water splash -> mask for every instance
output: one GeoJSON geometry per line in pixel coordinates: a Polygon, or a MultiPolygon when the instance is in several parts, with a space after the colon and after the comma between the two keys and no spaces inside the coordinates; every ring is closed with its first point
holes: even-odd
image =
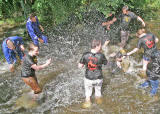
{"type": "MultiPolygon", "coordinates": [[[[84,73],[84,69],[78,69],[77,64],[83,52],[90,50],[90,43],[92,39],[97,38],[102,39],[106,35],[101,25],[102,20],[103,22],[103,17],[101,13],[92,11],[94,12],[86,12],[83,16],[83,21],[75,20],[78,18],[69,19],[69,22],[65,23],[53,28],[46,28],[47,33],[46,33],[49,39],[49,45],[47,46],[42,44],[40,49],[39,64],[43,63],[47,59],[52,57],[53,61],[49,67],[37,73],[40,84],[43,82],[43,88],[44,100],[36,107],[27,109],[23,106],[15,110],[15,101],[24,93],[23,90],[28,87],[23,83],[20,77],[20,72],[16,72],[15,74],[8,73],[2,74],[2,78],[0,78],[0,87],[6,89],[0,97],[4,101],[0,103],[0,113],[6,112],[7,113],[71,113],[110,113],[153,113],[157,112],[160,107],[160,103],[149,103],[147,95],[140,90],[135,87],[135,82],[138,76],[137,72],[141,67],[137,68],[136,65],[141,65],[141,63],[138,63],[134,58],[130,57],[129,60],[131,64],[130,67],[126,73],[120,73],[113,75],[104,68],[104,80],[102,93],[104,97],[102,105],[98,105],[93,102],[93,107],[90,109],[82,109],[81,104],[84,100],[84,90],[83,83],[84,73]],[[51,72],[51,74],[47,73],[51,72]],[[47,77],[45,80],[45,76],[47,77]]],[[[119,51],[119,46],[109,46],[106,52],[106,57],[110,53],[119,51]]]]}

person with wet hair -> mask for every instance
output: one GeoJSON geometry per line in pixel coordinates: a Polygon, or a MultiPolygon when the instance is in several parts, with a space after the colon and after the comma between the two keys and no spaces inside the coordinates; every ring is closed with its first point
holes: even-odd
{"type": "Polygon", "coordinates": [[[150,86],[151,88],[150,92],[150,96],[155,98],[158,96],[155,96],[157,92],[159,85],[160,69],[160,50],[157,50],[153,55],[152,53],[151,59],[152,60],[148,63],[146,72],[147,76],[147,80],[138,87],[143,88],[145,88],[150,86]]]}
{"type": "Polygon", "coordinates": [[[34,92],[34,94],[37,94],[41,92],[42,91],[38,83],[35,72],[36,71],[40,70],[46,67],[51,63],[51,59],[48,59],[45,63],[41,65],[37,65],[37,57],[39,53],[39,49],[38,46],[34,45],[36,44],[30,43],[29,45],[28,52],[25,56],[22,63],[21,74],[22,79],[27,85],[31,87],[31,88],[34,92]]]}
{"type": "Polygon", "coordinates": [[[91,100],[90,98],[92,94],[92,90],[94,87],[95,91],[95,96],[96,102],[100,104],[102,101],[101,97],[102,97],[101,93],[101,89],[103,81],[102,68],[102,64],[106,65],[107,64],[107,60],[105,56],[105,55],[100,52],[101,50],[101,41],[99,40],[94,39],[92,42],[91,47],[91,51],[89,52],[84,53],[78,65],[79,68],[81,68],[85,66],[86,69],[85,74],[84,82],[85,90],[85,97],[86,95],[85,103],[83,105],[84,108],[87,108],[91,106],[91,100]]]}
{"type": "Polygon", "coordinates": [[[23,41],[22,37],[16,36],[11,36],[13,37],[9,37],[4,40],[2,44],[2,47],[5,58],[9,65],[9,68],[11,72],[14,72],[15,70],[14,65],[16,64],[17,60],[16,54],[17,55],[18,55],[20,59],[21,60],[22,60],[24,55],[23,51],[25,50],[23,41]]]}
{"type": "Polygon", "coordinates": [[[120,28],[120,32],[121,40],[120,47],[123,48],[125,47],[129,37],[129,25],[132,19],[136,19],[141,22],[144,27],[145,27],[145,23],[142,18],[138,16],[134,13],[130,11],[129,10],[128,6],[125,5],[122,9],[122,14],[119,16],[118,16],[117,20],[121,21],[120,22],[120,26],[119,24],[120,28]]]}
{"type": "Polygon", "coordinates": [[[32,15],[31,13],[27,21],[26,26],[28,33],[32,40],[35,45],[39,46],[39,42],[42,43],[48,44],[48,40],[47,36],[43,35],[44,29],[40,24],[38,19],[36,15],[34,14],[36,13],[32,13],[32,15]]]}
{"type": "Polygon", "coordinates": [[[134,53],[136,52],[141,48],[145,49],[144,50],[143,59],[143,71],[145,74],[147,66],[147,65],[149,62],[151,58],[151,55],[156,51],[157,51],[156,43],[159,41],[157,37],[151,33],[147,33],[146,34],[145,29],[139,29],[137,33],[138,34],[136,34],[139,39],[137,46],[137,48],[135,48],[130,52],[127,53],[127,56],[129,56],[134,53]]]}

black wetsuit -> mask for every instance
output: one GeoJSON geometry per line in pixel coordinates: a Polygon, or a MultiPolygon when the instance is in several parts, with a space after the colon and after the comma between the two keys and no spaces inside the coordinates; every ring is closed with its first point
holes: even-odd
{"type": "Polygon", "coordinates": [[[87,53],[84,53],[80,61],[80,63],[85,65],[86,67],[85,77],[90,80],[102,79],[103,78],[102,71],[102,64],[106,65],[107,64],[107,60],[105,56],[103,55],[105,54],[99,53],[101,52],[95,54],[90,52],[85,52],[87,53]]]}
{"type": "Polygon", "coordinates": [[[139,86],[142,87],[149,87],[149,86],[151,87],[150,94],[152,96],[154,96],[156,94],[159,87],[159,80],[158,80],[160,76],[160,52],[159,50],[155,52],[154,52],[151,57],[151,60],[147,66],[147,68],[146,73],[148,78],[144,83],[139,86]]]}
{"type": "Polygon", "coordinates": [[[30,67],[34,64],[37,64],[37,60],[36,56],[33,56],[33,57],[28,54],[26,54],[23,60],[21,72],[21,76],[24,77],[35,77],[35,70],[30,67]]]}
{"type": "Polygon", "coordinates": [[[138,48],[140,49],[141,47],[144,48],[144,54],[143,58],[146,59],[150,59],[151,56],[153,52],[155,52],[157,50],[155,40],[156,37],[151,33],[147,33],[147,34],[140,38],[138,42],[137,47],[138,48]]]}
{"type": "Polygon", "coordinates": [[[151,60],[147,66],[147,72],[146,70],[147,75],[150,80],[157,80],[160,76],[160,50],[158,50],[152,54],[151,59],[151,60]]]}

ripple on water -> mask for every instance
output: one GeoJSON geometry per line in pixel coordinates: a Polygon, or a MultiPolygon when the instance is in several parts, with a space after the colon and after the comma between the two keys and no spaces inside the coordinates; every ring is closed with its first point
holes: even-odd
{"type": "MultiPolygon", "coordinates": [[[[90,48],[90,41],[94,38],[104,38],[105,33],[99,22],[102,17],[96,12],[91,12],[87,13],[87,17],[84,21],[83,23],[78,23],[78,25],[75,29],[76,24],[72,21],[67,24],[60,25],[54,28],[46,28],[48,38],[49,38],[49,46],[41,45],[39,61],[40,59],[40,63],[44,63],[46,59],[52,57],[53,61],[50,67],[38,73],[47,77],[49,79],[45,83],[43,87],[44,101],[40,103],[37,107],[29,109],[25,109],[25,106],[14,110],[15,101],[23,94],[22,90],[26,87],[20,78],[20,72],[16,72],[13,76],[9,73],[3,74],[4,80],[0,79],[0,86],[1,90],[0,101],[0,113],[28,113],[26,114],[35,113],[42,113],[46,114],[50,113],[52,114],[56,113],[63,114],[73,114],[77,113],[92,114],[119,114],[121,113],[146,114],[144,113],[151,114],[158,112],[160,108],[160,102],[150,102],[150,98],[147,96],[149,89],[143,91],[136,88],[135,85],[135,81],[139,80],[137,70],[141,69],[140,65],[135,58],[130,57],[128,61],[130,61],[130,67],[126,73],[114,74],[116,75],[104,73],[104,80],[102,92],[103,94],[103,104],[97,105],[94,101],[94,97],[92,97],[93,104],[91,108],[87,109],[83,109],[81,106],[84,99],[84,86],[83,84],[84,70],[77,69],[77,66],[72,64],[77,64],[84,51],[88,51],[90,48]],[[68,70],[63,70],[56,74],[56,78],[52,78],[45,73],[55,70],[60,69],[61,67],[68,70]],[[67,64],[64,61],[71,62],[64,67],[62,64],[67,64]],[[62,61],[61,63],[53,62],[57,60],[62,61]]],[[[106,52],[106,56],[108,56],[107,53],[117,52],[119,50],[119,46],[110,46],[106,52]]],[[[0,71],[8,69],[5,62],[4,65],[0,67],[0,71]]],[[[135,43],[136,39],[133,39],[131,43],[135,43]]],[[[127,47],[133,47],[132,45],[127,47]]]]}

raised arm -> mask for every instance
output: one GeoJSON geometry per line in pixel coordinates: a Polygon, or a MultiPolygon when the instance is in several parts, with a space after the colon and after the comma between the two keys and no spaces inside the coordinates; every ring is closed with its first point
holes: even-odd
{"type": "Polygon", "coordinates": [[[51,59],[48,59],[45,64],[41,65],[38,65],[34,64],[30,67],[33,68],[35,70],[40,70],[46,67],[51,63],[51,59]]]}
{"type": "Polygon", "coordinates": [[[137,16],[137,20],[141,22],[144,27],[145,27],[145,23],[141,17],[137,16]]]}
{"type": "Polygon", "coordinates": [[[111,25],[118,20],[117,19],[117,18],[114,17],[111,21],[104,22],[103,21],[102,26],[107,26],[108,31],[110,29],[110,25],[111,25]]]}

